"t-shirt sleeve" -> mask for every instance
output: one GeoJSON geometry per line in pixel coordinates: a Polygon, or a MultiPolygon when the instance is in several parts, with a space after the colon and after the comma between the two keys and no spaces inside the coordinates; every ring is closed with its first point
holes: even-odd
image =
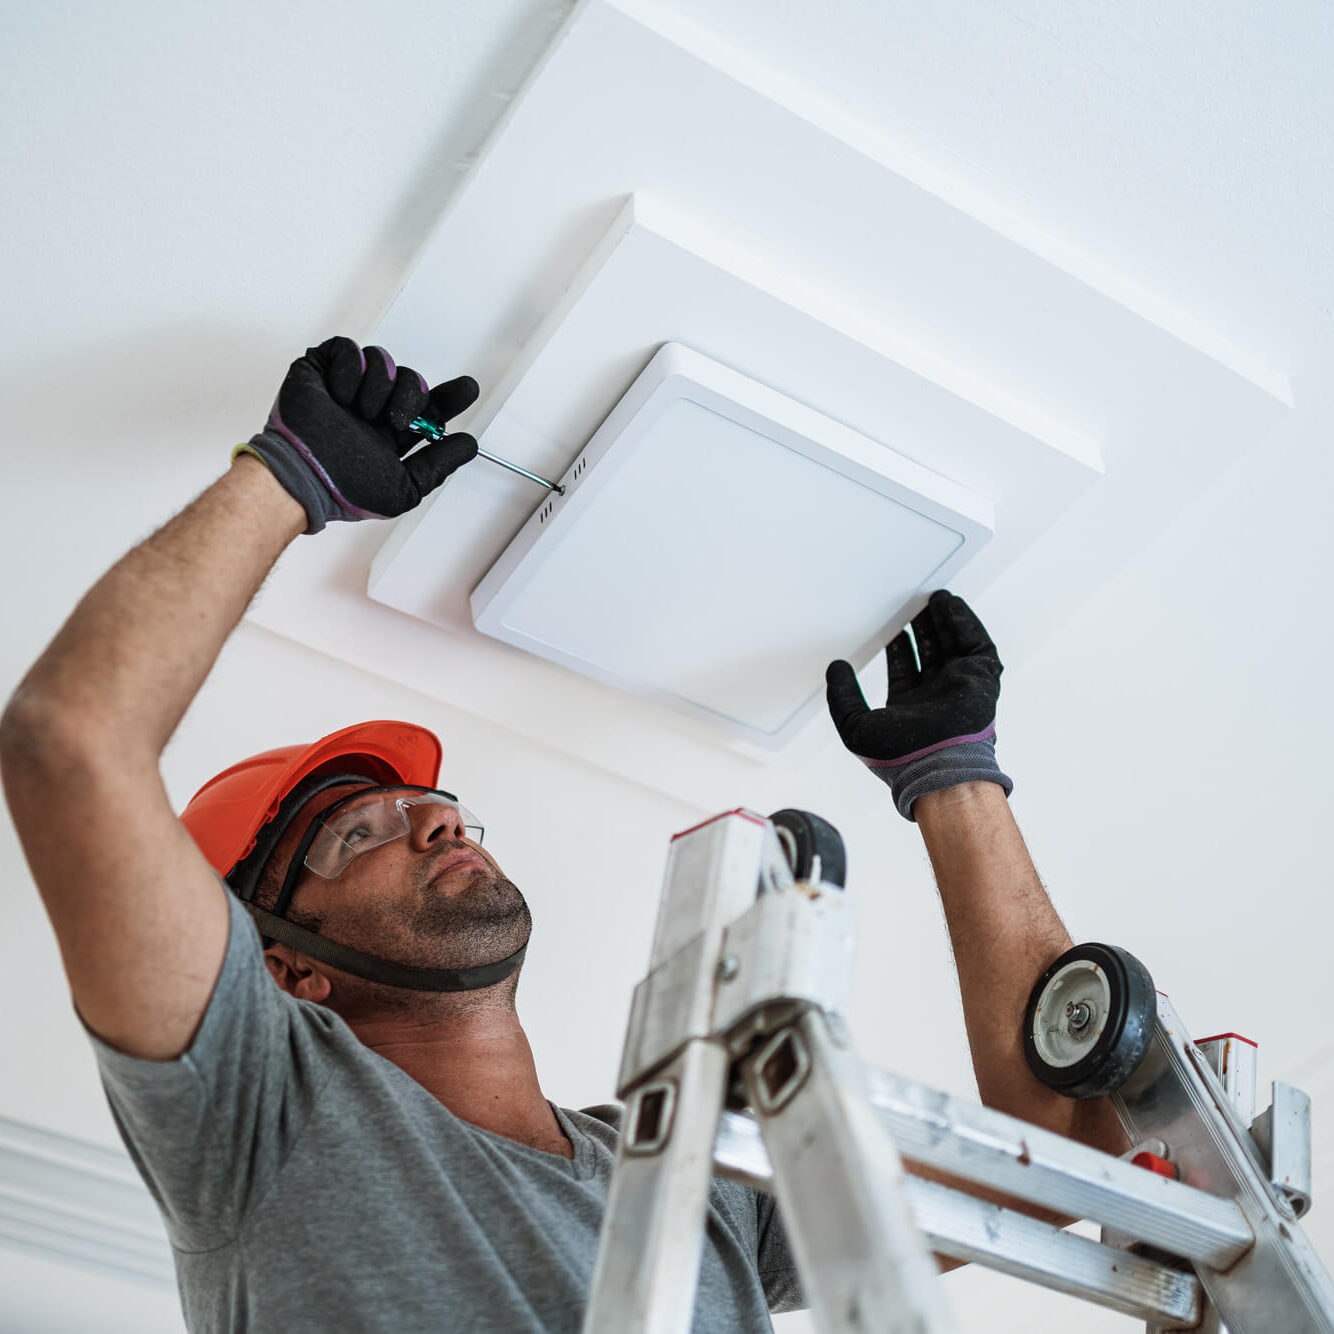
{"type": "Polygon", "coordinates": [[[775,1198],[766,1192],[756,1191],[758,1220],[757,1269],[770,1312],[777,1313],[805,1309],[807,1304],[781,1215],[775,1198]]]}
{"type": "Polygon", "coordinates": [[[239,900],[225,890],[230,906],[229,938],[220,974],[192,1045],[177,1059],[156,1062],[126,1055],[89,1032],[113,1116],[130,1155],[161,1210],[171,1242],[178,1250],[201,1251],[228,1243],[273,1182],[307,1120],[326,1074],[320,1059],[319,1030],[334,1018],[281,993],[266,971],[258,932],[239,900]]]}

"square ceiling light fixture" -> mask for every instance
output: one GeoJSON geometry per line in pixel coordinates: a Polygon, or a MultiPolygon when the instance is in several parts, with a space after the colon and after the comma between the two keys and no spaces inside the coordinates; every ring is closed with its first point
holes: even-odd
{"type": "Polygon", "coordinates": [[[921,605],[923,594],[944,584],[992,536],[990,502],[845,426],[678,343],[661,347],[561,479],[565,495],[552,494],[528,520],[471,594],[477,630],[600,680],[702,717],[734,736],[773,750],[788,741],[822,704],[825,666],[843,656],[860,669],[921,605]]]}

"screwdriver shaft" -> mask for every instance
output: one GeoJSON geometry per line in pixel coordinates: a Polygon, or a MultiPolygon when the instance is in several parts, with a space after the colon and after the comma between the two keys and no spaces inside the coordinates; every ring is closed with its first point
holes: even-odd
{"type": "MultiPolygon", "coordinates": [[[[565,488],[490,452],[479,448],[478,456],[485,459],[539,484],[561,495],[565,494],[565,488]]],[[[433,440],[444,439],[445,433],[443,427],[425,416],[412,420],[411,428],[424,434],[433,440]]]]}
{"type": "Polygon", "coordinates": [[[479,448],[478,456],[488,460],[519,475],[538,483],[559,494],[564,495],[565,488],[500,457],[479,448]]]}

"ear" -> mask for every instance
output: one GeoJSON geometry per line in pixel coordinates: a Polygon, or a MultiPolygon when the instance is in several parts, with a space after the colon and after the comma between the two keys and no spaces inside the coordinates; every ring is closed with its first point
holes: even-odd
{"type": "Polygon", "coordinates": [[[332,988],[330,981],[309,957],[283,944],[275,944],[264,952],[264,961],[271,976],[280,989],[296,998],[322,1004],[326,1001],[332,988]]]}

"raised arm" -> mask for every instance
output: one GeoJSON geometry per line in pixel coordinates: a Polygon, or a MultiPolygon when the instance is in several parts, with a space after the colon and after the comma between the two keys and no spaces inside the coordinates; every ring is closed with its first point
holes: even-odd
{"type": "Polygon", "coordinates": [[[958,972],[966,1028],[980,1095],[986,1105],[1111,1152],[1121,1152],[1126,1144],[1108,1101],[1074,1102],[1044,1087],[1027,1070],[1020,1032],[1029,991],[1045,969],[1072,942],[1039,879],[1008,804],[1011,783],[995,759],[995,720],[1002,664],[988,634],[964,600],[940,590],[912,623],[916,652],[905,631],[888,644],[889,691],[885,707],[869,709],[849,663],[830,664],[827,698],[843,742],[889,785],[899,813],[918,824],[932,862],[958,972]]]}
{"type": "Polygon", "coordinates": [[[984,1104],[1115,1154],[1129,1147],[1108,1100],[1074,1101],[1047,1088],[1031,1075],[1022,1050],[1022,1022],[1031,988],[1052,961],[1073,943],[1043,887],[1001,787],[992,782],[972,782],[923,795],[914,803],[913,812],[927,848],[943,904],[957,970],[967,1033],[980,1095],[984,1104]]]}
{"type": "MultiPolygon", "coordinates": [[[[302,531],[316,532],[330,519],[386,517],[403,512],[477,452],[475,440],[457,435],[402,457],[421,438],[406,429],[429,400],[424,382],[374,348],[366,358],[351,340],[337,338],[307,352],[288,372],[267,426],[237,456],[228,472],[156,534],[126,555],[91,589],[17,689],[0,720],[0,767],[12,816],[56,934],[74,1000],[85,1022],[104,1039],[135,1056],[167,1060],[188,1048],[211,994],[226,946],[228,911],[218,880],[172,812],[158,769],[160,754],[250,600],[286,545],[302,531]]],[[[436,417],[453,416],[477,396],[474,382],[461,379],[429,394],[436,417]]]]}

